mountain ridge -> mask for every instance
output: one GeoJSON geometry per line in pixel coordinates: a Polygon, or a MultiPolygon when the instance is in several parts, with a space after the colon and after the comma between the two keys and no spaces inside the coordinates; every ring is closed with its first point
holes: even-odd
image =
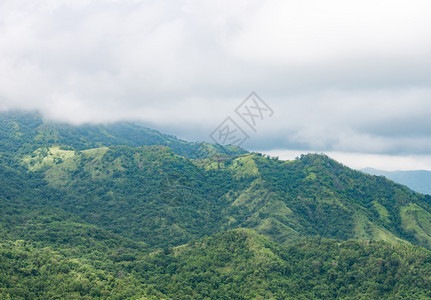
{"type": "MultiPolygon", "coordinates": [[[[293,161],[283,161],[257,153],[225,154],[223,150],[211,155],[199,148],[202,155],[185,157],[180,154],[201,146],[158,133],[160,137],[178,146],[154,145],[147,129],[115,124],[107,126],[78,127],[50,124],[46,126],[35,121],[34,115],[21,115],[17,118],[30,118],[30,130],[22,131],[16,116],[1,120],[19,125],[3,128],[1,146],[19,138],[24,144],[23,151],[18,151],[13,160],[27,176],[32,176],[48,195],[56,193],[56,207],[88,223],[155,247],[176,246],[186,242],[191,238],[196,238],[239,227],[249,227],[284,244],[309,236],[343,239],[370,239],[413,242],[431,248],[431,206],[429,197],[413,193],[406,188],[381,178],[354,171],[322,154],[306,154],[293,161]],[[114,132],[120,127],[124,135],[116,143],[129,138],[131,145],[105,145],[104,139],[113,139],[105,133],[114,132]],[[69,145],[65,144],[72,131],[73,135],[69,145]],[[92,135],[101,135],[95,141],[92,135]],[[151,145],[142,145],[144,140],[151,145]],[[27,142],[23,137],[30,137],[27,142]]],[[[214,145],[203,145],[207,150],[214,145]]]]}
{"type": "Polygon", "coordinates": [[[132,299],[142,297],[151,299],[248,298],[290,299],[305,298],[353,298],[358,290],[364,298],[424,297],[429,295],[427,267],[431,257],[423,247],[431,249],[431,196],[418,194],[383,177],[369,175],[349,168],[323,154],[306,154],[290,162],[233,147],[181,141],[158,133],[164,144],[152,144],[153,132],[127,125],[112,125],[80,127],[40,123],[40,118],[30,114],[0,114],[0,155],[0,266],[8,276],[0,276],[0,295],[5,298],[53,298],[57,295],[74,295],[70,298],[108,299],[113,286],[125,286],[117,289],[116,299],[132,299]],[[64,285],[58,284],[55,278],[56,273],[65,281],[64,285]],[[417,284],[412,284],[415,275],[424,280],[417,284]],[[41,286],[39,290],[24,286],[41,286]],[[32,274],[32,283],[27,277],[32,274]]]}
{"type": "Polygon", "coordinates": [[[223,146],[204,142],[187,142],[171,135],[163,134],[156,130],[144,127],[135,123],[125,121],[99,125],[93,124],[72,125],[65,123],[57,123],[53,121],[44,121],[40,114],[31,112],[27,113],[17,111],[15,112],[0,112],[0,150],[17,151],[20,153],[29,153],[36,150],[41,147],[51,146],[57,146],[66,149],[79,151],[87,149],[122,145],[132,147],[156,145],[160,145],[169,146],[176,153],[180,155],[192,158],[206,157],[221,154],[235,155],[248,152],[243,149],[232,145],[223,146]]]}

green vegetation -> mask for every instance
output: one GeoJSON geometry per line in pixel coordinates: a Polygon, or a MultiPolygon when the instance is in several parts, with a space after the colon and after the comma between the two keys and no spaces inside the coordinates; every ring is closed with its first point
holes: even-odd
{"type": "Polygon", "coordinates": [[[422,299],[431,297],[430,285],[431,253],[420,247],[402,244],[391,244],[383,242],[363,242],[351,241],[343,242],[321,239],[313,239],[290,245],[286,247],[276,244],[250,230],[242,229],[230,231],[192,243],[186,246],[158,252],[132,264],[132,273],[138,278],[169,297],[181,299],[356,299],[422,299]]]}
{"type": "Polygon", "coordinates": [[[186,157],[195,158],[200,158],[212,156],[218,153],[227,153],[230,155],[239,155],[247,151],[234,146],[223,147],[219,145],[212,145],[208,143],[190,143],[180,140],[173,136],[163,134],[155,130],[145,128],[135,123],[121,122],[109,125],[102,125],[98,126],[88,125],[75,126],[50,122],[43,122],[42,117],[38,114],[34,113],[8,112],[0,112],[0,152],[7,151],[11,151],[21,153],[31,153],[37,149],[57,146],[62,150],[83,150],[111,146],[117,146],[121,145],[133,147],[137,147],[145,145],[162,145],[170,147],[175,153],[186,157]]]}
{"type": "Polygon", "coordinates": [[[431,242],[431,196],[418,194],[383,177],[372,176],[349,169],[324,155],[310,153],[292,161],[284,161],[256,153],[248,153],[234,146],[226,147],[204,143],[190,143],[127,122],[101,126],[89,125],[76,127],[64,124],[44,123],[37,114],[8,113],[0,115],[0,299],[54,299],[58,298],[121,299],[139,298],[172,299],[215,299],[406,298],[430,298],[429,270],[431,242]]]}
{"type": "Polygon", "coordinates": [[[48,248],[37,248],[25,241],[19,240],[14,242],[4,241],[0,245],[0,299],[81,299],[85,296],[89,299],[137,299],[146,295],[145,286],[129,275],[121,271],[115,272],[109,272],[95,267],[82,259],[75,259],[69,258],[60,251],[54,251],[48,248]]]}

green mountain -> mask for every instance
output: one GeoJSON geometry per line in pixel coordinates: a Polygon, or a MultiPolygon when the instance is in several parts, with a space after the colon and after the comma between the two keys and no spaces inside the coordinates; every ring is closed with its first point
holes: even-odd
{"type": "Polygon", "coordinates": [[[431,195],[431,171],[422,170],[402,171],[386,171],[370,168],[365,168],[360,170],[366,173],[379,176],[384,176],[390,180],[404,185],[417,192],[425,194],[431,195]]]}
{"type": "MultiPolygon", "coordinates": [[[[217,145],[189,143],[128,123],[99,126],[91,125],[76,127],[64,124],[44,123],[37,114],[4,114],[1,120],[1,146],[4,195],[10,195],[5,204],[9,211],[14,204],[19,207],[17,215],[22,217],[28,210],[32,215],[45,214],[54,209],[53,215],[65,214],[75,222],[84,222],[111,233],[144,243],[151,248],[181,245],[192,239],[239,227],[252,228],[280,243],[286,243],[310,236],[343,239],[368,239],[409,242],[431,247],[430,205],[429,196],[420,195],[381,177],[370,176],[347,168],[324,155],[310,154],[293,161],[282,161],[255,153],[234,154],[217,145]]],[[[17,222],[22,229],[28,221],[17,222]]],[[[7,217],[12,220],[20,219],[12,214],[7,217]]]]}
{"type": "Polygon", "coordinates": [[[227,147],[205,143],[191,143],[130,123],[76,126],[44,122],[39,114],[0,113],[0,254],[0,266],[4,275],[0,281],[0,295],[14,299],[63,298],[69,293],[71,299],[82,297],[124,299],[144,297],[176,299],[233,298],[243,299],[317,297],[355,297],[352,291],[359,289],[364,297],[422,297],[427,294],[426,269],[414,269],[423,262],[427,267],[429,252],[412,244],[431,249],[431,196],[419,194],[389,180],[350,169],[322,154],[309,154],[292,161],[284,161],[231,146],[227,147]],[[360,265],[363,273],[378,272],[367,279],[352,269],[360,265]],[[328,261],[344,262],[343,269],[329,268],[328,261]],[[315,260],[326,267],[322,269],[312,268],[315,260]],[[420,278],[421,284],[409,285],[407,281],[420,278]],[[252,266],[266,265],[255,274],[252,266]],[[399,260],[389,260],[393,253],[400,256],[399,260]],[[121,286],[117,295],[112,292],[115,286],[121,286]],[[383,259],[379,268],[369,269],[383,259]],[[64,285],[57,284],[56,273],[64,285]],[[310,275],[321,274],[312,281],[310,275]],[[334,283],[329,278],[341,278],[334,283]]]}
{"type": "Polygon", "coordinates": [[[50,190],[59,195],[55,198],[56,207],[89,223],[114,233],[147,243],[151,247],[177,246],[191,239],[226,230],[241,227],[251,228],[281,243],[287,243],[308,236],[317,236],[342,239],[369,239],[393,241],[406,241],[431,247],[431,221],[429,196],[415,194],[406,188],[380,177],[369,176],[347,168],[323,155],[311,154],[294,161],[281,161],[253,153],[230,157],[215,156],[211,158],[192,160],[175,154],[170,148],[162,146],[148,146],[132,148],[127,146],[113,146],[79,151],[65,150],[55,147],[40,149],[21,158],[20,163],[29,174],[37,174],[50,190]]]}
{"type": "Polygon", "coordinates": [[[170,147],[176,154],[192,158],[208,157],[218,153],[226,153],[230,155],[235,155],[247,152],[243,149],[233,146],[224,147],[207,143],[190,143],[179,139],[173,136],[163,134],[155,130],[149,129],[130,122],[120,122],[107,125],[96,125],[87,124],[79,126],[50,122],[44,122],[41,115],[37,113],[7,112],[0,112],[0,151],[11,151],[21,153],[31,153],[40,148],[45,148],[56,145],[62,149],[79,150],[91,149],[110,146],[121,145],[132,147],[137,147],[145,145],[162,145],[170,147]]]}

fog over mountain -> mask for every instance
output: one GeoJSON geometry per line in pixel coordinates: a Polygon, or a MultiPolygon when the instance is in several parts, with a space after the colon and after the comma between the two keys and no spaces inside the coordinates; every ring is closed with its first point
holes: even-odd
{"type": "Polygon", "coordinates": [[[335,152],[343,154],[347,165],[368,158],[361,168],[368,166],[385,169],[415,169],[419,162],[427,162],[425,169],[431,169],[430,103],[431,91],[431,20],[428,14],[431,8],[430,1],[363,1],[354,3],[338,0],[301,2],[297,1],[246,1],[232,5],[232,1],[134,1],[5,0],[0,2],[0,44],[8,46],[0,48],[0,110],[23,109],[39,110],[46,118],[75,123],[138,120],[152,127],[193,141],[200,140],[211,141],[209,134],[228,116],[235,117],[234,111],[253,90],[274,110],[274,115],[260,124],[256,131],[249,131],[250,139],[243,145],[247,148],[269,151],[335,152]]]}

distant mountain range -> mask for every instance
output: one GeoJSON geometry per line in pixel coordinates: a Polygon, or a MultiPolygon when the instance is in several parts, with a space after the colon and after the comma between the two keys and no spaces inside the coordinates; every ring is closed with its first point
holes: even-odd
{"type": "Polygon", "coordinates": [[[406,186],[414,191],[425,194],[431,194],[431,171],[422,170],[406,171],[388,171],[380,170],[372,168],[365,168],[360,170],[369,174],[380,176],[384,176],[389,179],[395,182],[402,184],[406,186]]]}

